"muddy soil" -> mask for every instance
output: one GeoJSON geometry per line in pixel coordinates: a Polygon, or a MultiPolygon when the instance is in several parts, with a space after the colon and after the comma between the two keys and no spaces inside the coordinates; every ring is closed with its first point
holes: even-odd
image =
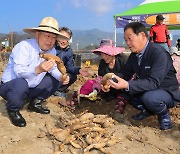
{"type": "MultiPolygon", "coordinates": [[[[108,102],[100,98],[95,101],[91,101],[87,99],[82,98],[78,107],[77,105],[75,110],[70,110],[66,107],[62,107],[58,102],[62,99],[51,95],[44,104],[52,111],[49,115],[43,115],[27,111],[27,103],[23,108],[20,112],[21,112],[27,123],[27,126],[23,128],[19,128],[12,125],[8,117],[5,106],[6,103],[4,99],[0,98],[0,153],[5,154],[52,154],[58,149],[59,141],[52,137],[48,133],[47,125],[53,128],[59,127],[60,118],[59,117],[63,115],[68,115],[70,116],[79,114],[85,111],[91,112],[96,115],[97,114],[108,115],[108,117],[113,117],[114,113],[114,108],[116,100],[108,102]],[[46,135],[40,136],[44,131],[46,135]]],[[[131,119],[131,116],[139,112],[128,104],[125,109],[124,114],[120,118],[120,122],[116,122],[112,127],[108,127],[106,131],[114,133],[119,142],[110,147],[105,147],[106,152],[113,154],[153,154],[180,154],[180,108],[176,107],[170,110],[170,112],[173,124],[173,129],[168,131],[160,131],[156,116],[152,116],[142,121],[135,121],[131,119]]],[[[77,81],[69,88],[67,92],[68,98],[71,98],[73,92],[77,90],[88,78],[79,76],[77,81]]],[[[67,149],[71,147],[71,144],[67,144],[64,151],[58,153],[68,154],[75,153],[79,154],[83,152],[77,151],[73,151],[67,149]]],[[[88,69],[91,71],[92,75],[97,72],[97,66],[90,66],[88,69]]],[[[88,153],[93,154],[103,153],[99,150],[93,149],[88,153]]],[[[4,64],[1,64],[1,75],[3,70],[4,64]]]]}

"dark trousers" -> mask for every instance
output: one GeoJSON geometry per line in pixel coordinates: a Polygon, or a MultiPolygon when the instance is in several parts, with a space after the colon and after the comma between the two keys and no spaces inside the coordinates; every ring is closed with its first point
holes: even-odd
{"type": "Polygon", "coordinates": [[[63,92],[64,91],[70,86],[77,80],[77,75],[72,73],[68,73],[68,74],[70,78],[70,80],[68,84],[66,85],[59,85],[58,91],[63,92]]]}
{"type": "Polygon", "coordinates": [[[8,110],[14,111],[18,111],[23,106],[25,98],[26,99],[37,98],[42,100],[47,98],[53,94],[57,90],[60,83],[60,82],[51,76],[47,74],[40,83],[40,84],[33,88],[29,88],[26,80],[21,78],[14,79],[8,82],[4,83],[0,85],[0,96],[1,96],[7,101],[6,106],[8,110]]]}
{"type": "Polygon", "coordinates": [[[166,108],[171,108],[175,106],[175,102],[172,97],[167,91],[158,89],[156,90],[154,90],[146,92],[142,94],[134,95],[130,97],[130,101],[129,99],[131,105],[136,108],[139,109],[138,107],[139,105],[143,105],[144,108],[148,111],[154,114],[156,114],[160,113],[166,108]]]}

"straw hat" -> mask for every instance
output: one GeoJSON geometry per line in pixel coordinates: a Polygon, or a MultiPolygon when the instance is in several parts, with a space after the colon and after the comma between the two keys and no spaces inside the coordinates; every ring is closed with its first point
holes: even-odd
{"type": "Polygon", "coordinates": [[[37,27],[31,28],[27,28],[23,29],[24,32],[29,33],[35,33],[37,31],[44,31],[52,33],[59,35],[57,36],[63,39],[68,39],[67,37],[59,32],[59,27],[58,23],[56,19],[52,17],[46,17],[44,18],[43,18],[39,26],[37,27]]]}
{"type": "Polygon", "coordinates": [[[119,55],[117,54],[121,53],[125,51],[125,48],[121,47],[116,47],[113,45],[113,41],[109,39],[103,39],[102,41],[101,39],[100,47],[98,49],[92,50],[92,52],[99,55],[100,53],[104,53],[108,55],[112,56],[119,55]]]}

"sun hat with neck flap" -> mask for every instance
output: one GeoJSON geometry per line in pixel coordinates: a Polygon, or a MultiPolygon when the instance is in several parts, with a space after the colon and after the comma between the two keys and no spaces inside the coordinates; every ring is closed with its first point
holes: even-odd
{"type": "Polygon", "coordinates": [[[100,55],[102,53],[106,54],[110,56],[114,56],[119,54],[125,51],[125,48],[123,47],[116,47],[113,45],[113,41],[109,39],[103,39],[102,41],[101,39],[100,47],[94,50],[92,50],[92,52],[98,55],[100,55]]]}
{"type": "Polygon", "coordinates": [[[68,40],[68,38],[66,36],[59,32],[59,25],[56,19],[52,17],[45,17],[45,19],[44,17],[38,27],[28,28],[23,29],[23,31],[27,33],[31,33],[33,34],[37,31],[43,31],[53,33],[59,35],[56,37],[63,39],[68,40]]]}

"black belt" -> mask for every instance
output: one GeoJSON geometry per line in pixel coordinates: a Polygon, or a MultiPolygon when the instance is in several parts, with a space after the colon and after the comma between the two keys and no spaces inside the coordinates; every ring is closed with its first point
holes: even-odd
{"type": "Polygon", "coordinates": [[[168,42],[155,42],[153,43],[163,44],[168,42]]]}

